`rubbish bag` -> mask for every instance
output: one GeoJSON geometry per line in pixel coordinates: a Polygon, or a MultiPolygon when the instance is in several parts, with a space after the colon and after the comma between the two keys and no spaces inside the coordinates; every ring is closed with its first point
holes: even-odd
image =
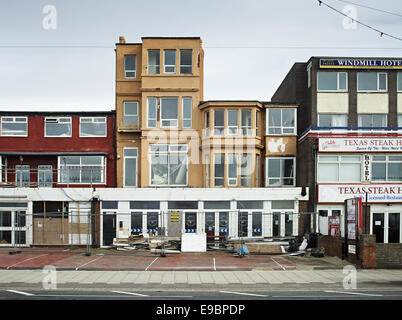
{"type": "Polygon", "coordinates": [[[250,255],[250,253],[246,245],[242,245],[237,251],[237,252],[239,256],[250,255]]]}

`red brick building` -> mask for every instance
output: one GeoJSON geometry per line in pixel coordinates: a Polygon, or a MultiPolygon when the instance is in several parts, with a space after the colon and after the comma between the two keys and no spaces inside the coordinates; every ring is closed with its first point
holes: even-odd
{"type": "Polygon", "coordinates": [[[108,112],[0,112],[0,162],[1,166],[0,187],[115,187],[115,158],[114,139],[115,111],[108,112]]]}

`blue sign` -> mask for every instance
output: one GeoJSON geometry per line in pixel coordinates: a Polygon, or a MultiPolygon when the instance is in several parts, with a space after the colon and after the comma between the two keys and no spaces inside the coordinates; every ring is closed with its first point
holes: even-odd
{"type": "Polygon", "coordinates": [[[148,233],[153,232],[151,233],[156,233],[157,229],[147,229],[147,230],[148,233]]]}
{"type": "Polygon", "coordinates": [[[220,227],[219,232],[223,233],[228,232],[228,229],[226,228],[221,228],[220,227]]]}
{"type": "Polygon", "coordinates": [[[136,228],[132,229],[131,228],[131,232],[142,232],[142,229],[136,228]]]}
{"type": "Polygon", "coordinates": [[[320,68],[339,68],[372,69],[402,69],[402,59],[395,59],[397,60],[389,59],[320,59],[320,68]]]}
{"type": "Polygon", "coordinates": [[[185,232],[188,233],[195,233],[196,231],[196,229],[185,229],[185,232]]]}
{"type": "Polygon", "coordinates": [[[260,232],[263,230],[260,228],[256,228],[251,231],[255,232],[260,232]]]}

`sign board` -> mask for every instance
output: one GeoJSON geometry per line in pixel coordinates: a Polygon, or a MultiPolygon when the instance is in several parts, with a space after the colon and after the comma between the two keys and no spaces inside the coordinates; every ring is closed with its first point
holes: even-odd
{"type": "Polygon", "coordinates": [[[356,254],[356,246],[354,245],[348,245],[348,252],[351,253],[356,254]]]}
{"type": "Polygon", "coordinates": [[[368,197],[368,203],[402,203],[402,184],[318,184],[318,203],[343,203],[346,199],[355,198],[361,198],[364,202],[366,201],[365,197],[367,191],[368,197]]]}
{"type": "Polygon", "coordinates": [[[337,68],[358,69],[402,69],[402,60],[400,59],[348,59],[342,58],[344,59],[329,58],[331,59],[321,59],[319,64],[320,68],[337,68]]]}
{"type": "Polygon", "coordinates": [[[340,216],[331,216],[333,217],[328,217],[329,230],[328,234],[330,235],[328,236],[340,237],[340,216]]]}
{"type": "Polygon", "coordinates": [[[402,138],[374,137],[336,137],[332,138],[319,138],[318,145],[318,151],[321,152],[402,152],[402,138]]]}
{"type": "Polygon", "coordinates": [[[345,223],[347,227],[346,229],[347,231],[347,239],[350,239],[355,240],[359,233],[359,231],[362,227],[362,203],[361,199],[346,199],[345,202],[346,208],[345,223]]]}

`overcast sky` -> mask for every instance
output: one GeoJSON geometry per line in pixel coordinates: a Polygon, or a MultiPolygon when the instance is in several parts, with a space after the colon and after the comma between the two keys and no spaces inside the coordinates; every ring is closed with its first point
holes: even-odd
{"type": "MultiPolygon", "coordinates": [[[[322,55],[339,56],[361,56],[402,57],[402,42],[379,34],[359,25],[354,29],[344,28],[344,17],[323,5],[319,6],[317,0],[284,0],[280,1],[262,0],[156,0],[152,1],[122,0],[0,0],[0,110],[22,110],[31,111],[54,110],[60,111],[95,110],[114,110],[114,99],[115,59],[114,46],[120,35],[125,36],[127,42],[140,42],[142,36],[200,36],[205,50],[204,100],[235,99],[269,100],[294,62],[307,61],[309,57],[322,55]],[[43,28],[43,20],[53,22],[43,10],[46,5],[53,5],[57,11],[56,29],[43,28]],[[312,48],[249,48],[258,46],[291,47],[303,46],[312,48]],[[99,46],[96,48],[68,48],[68,46],[99,46]],[[350,49],[350,47],[364,47],[380,49],[350,49]],[[66,46],[62,48],[46,48],[42,46],[66,46]],[[329,49],[323,47],[343,47],[343,49],[329,49]],[[229,46],[238,48],[221,48],[229,46]]],[[[353,2],[399,14],[400,16],[383,13],[356,6],[356,19],[402,39],[402,0],[350,0],[353,2]]],[[[349,4],[338,0],[322,0],[341,11],[349,4]]]]}

